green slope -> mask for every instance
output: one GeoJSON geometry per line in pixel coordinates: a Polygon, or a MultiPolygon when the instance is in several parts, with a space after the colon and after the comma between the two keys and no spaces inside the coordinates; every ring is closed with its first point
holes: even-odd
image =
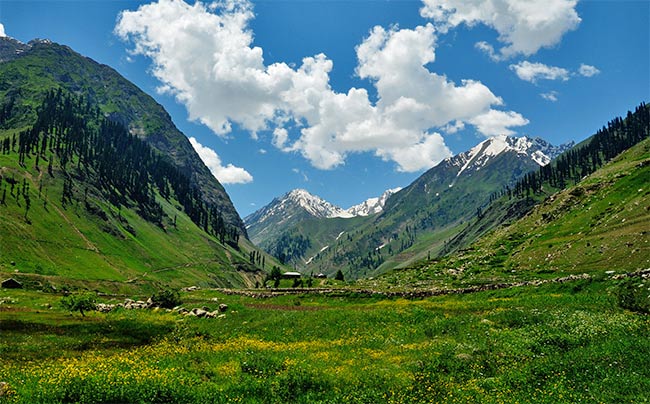
{"type": "Polygon", "coordinates": [[[168,156],[201,190],[206,201],[220,206],[225,221],[238,227],[242,234],[246,234],[244,225],[223,187],[213,176],[194,150],[186,137],[176,128],[167,112],[153,99],[110,67],[96,62],[75,52],[68,47],[47,41],[33,41],[28,44],[20,44],[10,38],[0,38],[0,61],[6,60],[0,64],[0,97],[3,107],[11,103],[11,117],[3,124],[3,128],[23,128],[32,124],[36,116],[36,111],[48,90],[62,88],[73,94],[82,95],[98,106],[103,114],[113,121],[121,123],[133,133],[143,138],[157,150],[168,156]],[[17,46],[24,50],[18,55],[12,52],[17,46]]]}
{"type": "Polygon", "coordinates": [[[163,228],[145,220],[132,209],[126,208],[119,209],[93,192],[83,201],[80,183],[74,192],[73,203],[61,204],[64,174],[56,167],[52,178],[43,168],[39,171],[30,164],[26,169],[18,165],[15,156],[0,156],[1,175],[6,179],[13,178],[21,187],[27,182],[31,207],[25,216],[26,200],[16,185],[13,196],[6,181],[2,184],[6,193],[4,205],[0,205],[0,277],[4,279],[11,276],[38,287],[52,285],[58,288],[76,285],[92,286],[106,291],[137,287],[151,287],[162,284],[177,287],[194,285],[207,286],[241,286],[254,283],[255,269],[247,263],[244,253],[222,245],[213,237],[202,231],[177,207],[177,203],[159,198],[167,217],[163,228]],[[168,219],[176,217],[176,226],[168,219]]]}

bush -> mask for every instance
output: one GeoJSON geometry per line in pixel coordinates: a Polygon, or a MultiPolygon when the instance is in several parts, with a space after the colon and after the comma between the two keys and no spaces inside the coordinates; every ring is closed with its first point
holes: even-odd
{"type": "Polygon", "coordinates": [[[650,286],[647,280],[633,277],[625,280],[619,285],[617,292],[618,305],[622,308],[633,311],[646,314],[650,313],[650,286]]]}
{"type": "Polygon", "coordinates": [[[80,294],[71,294],[67,296],[62,297],[60,302],[62,307],[72,312],[79,311],[83,317],[85,316],[84,311],[90,311],[96,309],[96,295],[91,293],[82,293],[80,294]]]}
{"type": "Polygon", "coordinates": [[[178,306],[182,304],[180,297],[179,292],[174,290],[166,289],[153,294],[151,297],[153,304],[159,307],[164,308],[171,309],[178,306]]]}

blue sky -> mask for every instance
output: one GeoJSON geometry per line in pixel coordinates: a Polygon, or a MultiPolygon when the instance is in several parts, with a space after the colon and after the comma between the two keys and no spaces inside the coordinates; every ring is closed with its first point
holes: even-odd
{"type": "Polygon", "coordinates": [[[489,136],[505,133],[543,138],[555,144],[585,139],[610,119],[650,99],[650,1],[499,0],[448,0],[232,1],[228,3],[109,1],[0,1],[0,32],[25,42],[35,38],[48,38],[113,67],[163,104],[228,191],[242,218],[293,188],[303,188],[345,208],[397,186],[405,186],[443,158],[468,149],[489,136]]]}

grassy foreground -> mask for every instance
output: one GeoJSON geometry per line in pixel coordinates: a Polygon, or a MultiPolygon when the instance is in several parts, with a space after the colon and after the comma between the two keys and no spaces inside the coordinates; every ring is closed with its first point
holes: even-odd
{"type": "MultiPolygon", "coordinates": [[[[202,290],[182,295],[186,308],[229,304],[225,318],[211,319],[190,318],[162,311],[141,310],[71,315],[58,306],[59,296],[46,293],[0,290],[0,383],[0,403],[105,403],[109,402],[242,403],[469,403],[647,402],[650,389],[650,320],[648,316],[619,308],[617,301],[620,280],[594,279],[574,282],[415,300],[308,295],[255,299],[202,290]]],[[[647,289],[649,282],[636,277],[633,281],[647,289]]]]}

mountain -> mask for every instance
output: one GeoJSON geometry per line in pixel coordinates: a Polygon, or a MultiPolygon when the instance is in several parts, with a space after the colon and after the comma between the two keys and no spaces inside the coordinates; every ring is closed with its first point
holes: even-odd
{"type": "Polygon", "coordinates": [[[527,174],[511,187],[503,189],[491,197],[491,202],[474,221],[464,228],[446,243],[440,254],[445,255],[465,248],[478,238],[498,226],[515,221],[523,216],[555,192],[564,190],[567,186],[577,183],[600,168],[606,163],[650,136],[650,107],[643,103],[633,111],[628,111],[625,119],[615,118],[595,134],[561,155],[549,164],[527,174]]]}
{"type": "Polygon", "coordinates": [[[0,38],[0,101],[0,268],[0,277],[10,275],[38,289],[90,287],[99,290],[124,293],[135,288],[154,288],[162,286],[251,286],[261,277],[261,255],[246,238],[245,229],[228,196],[200,159],[185,136],[174,126],[166,111],[151,98],[110,68],[79,55],[67,47],[46,41],[33,41],[26,45],[10,39],[0,38]]]}
{"type": "MultiPolygon", "coordinates": [[[[648,180],[650,172],[650,110],[646,109],[646,127],[642,133],[645,139],[623,151],[607,163],[562,189],[531,205],[530,198],[502,197],[495,201],[491,210],[502,212],[528,199],[529,206],[524,214],[517,217],[506,215],[487,232],[483,232],[471,242],[445,256],[416,263],[409,267],[393,271],[371,281],[375,285],[406,285],[410,288],[461,287],[484,285],[499,282],[516,282],[534,279],[547,279],[586,274],[599,278],[617,276],[650,268],[650,190],[648,180]]],[[[471,224],[470,228],[484,226],[484,221],[500,220],[486,211],[486,217],[471,224]]]]}
{"type": "Polygon", "coordinates": [[[35,120],[38,107],[50,89],[61,88],[71,93],[84,96],[90,103],[98,106],[105,117],[128,128],[129,132],[143,139],[156,150],[169,157],[179,168],[201,191],[204,201],[219,207],[225,222],[238,228],[242,234],[246,235],[245,227],[224,188],[214,177],[195,151],[186,136],[176,128],[169,115],[160,104],[110,67],[96,62],[75,52],[67,46],[57,44],[47,40],[35,40],[25,44],[8,37],[2,37],[0,41],[0,69],[1,81],[0,96],[12,109],[11,117],[2,124],[6,128],[26,127],[35,120]]]}
{"type": "MultiPolygon", "coordinates": [[[[245,219],[252,241],[271,254],[284,254],[296,258],[293,264],[307,271],[333,273],[340,269],[347,271],[349,277],[362,277],[416,260],[429,253],[431,237],[448,237],[458,231],[461,224],[488,203],[491,194],[514,182],[525,174],[549,162],[572,145],[553,146],[541,139],[521,138],[498,136],[484,141],[467,151],[445,160],[425,173],[404,189],[390,190],[379,198],[373,198],[346,211],[328,204],[317,214],[310,214],[308,208],[286,209],[298,205],[287,202],[287,195],[245,219]],[[354,224],[343,221],[333,221],[332,217],[356,216],[354,224]],[[286,245],[299,246],[303,248],[290,250],[299,254],[289,254],[286,245]],[[327,232],[322,232],[321,227],[329,228],[327,232]]],[[[306,198],[314,203],[308,206],[323,206],[323,200],[306,198]]]]}
{"type": "Polygon", "coordinates": [[[324,218],[337,217],[345,213],[344,210],[325,201],[319,197],[311,194],[305,190],[301,189],[297,189],[289,192],[281,197],[273,199],[270,203],[252,214],[244,218],[248,233],[252,242],[260,246],[264,245],[266,240],[272,239],[280,235],[284,230],[301,221],[316,218],[324,218]]]}
{"type": "Polygon", "coordinates": [[[317,219],[346,218],[371,215],[381,212],[388,197],[400,190],[398,188],[385,191],[380,197],[371,198],[346,210],[334,205],[329,202],[302,189],[295,189],[278,198],[273,199],[270,203],[244,219],[251,240],[258,245],[264,245],[268,241],[301,221],[317,219]]]}
{"type": "Polygon", "coordinates": [[[31,44],[25,44],[10,37],[0,37],[0,63],[6,61],[13,60],[20,56],[26,51],[30,49],[32,45],[31,44]]]}

